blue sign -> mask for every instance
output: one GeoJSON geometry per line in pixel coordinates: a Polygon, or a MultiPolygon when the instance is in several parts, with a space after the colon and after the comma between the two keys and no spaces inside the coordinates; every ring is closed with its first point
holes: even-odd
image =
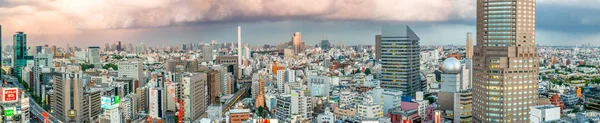
{"type": "Polygon", "coordinates": [[[401,99],[401,101],[406,102],[412,102],[412,96],[402,96],[401,99]]]}

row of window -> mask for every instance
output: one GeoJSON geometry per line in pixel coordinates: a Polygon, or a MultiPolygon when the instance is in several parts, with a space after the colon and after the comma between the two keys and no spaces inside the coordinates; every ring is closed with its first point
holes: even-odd
{"type": "Polygon", "coordinates": [[[533,65],[517,65],[519,66],[515,65],[512,67],[516,68],[520,68],[531,67],[536,67],[533,65]]]}
{"type": "Polygon", "coordinates": [[[488,10],[490,11],[486,11],[491,14],[502,13],[512,13],[515,11],[511,10],[488,10]]]}
{"type": "Polygon", "coordinates": [[[507,47],[512,45],[509,44],[486,44],[483,46],[497,47],[507,47]]]}
{"type": "Polygon", "coordinates": [[[516,20],[514,19],[488,19],[483,21],[494,22],[511,22],[516,20]]]}
{"type": "MultiPolygon", "coordinates": [[[[516,36],[487,36],[487,38],[516,38],[516,36]]],[[[509,40],[489,40],[490,42],[497,41],[506,42],[504,41],[509,42],[511,41],[509,40]]],[[[489,28],[492,29],[494,28],[489,28]]]]}
{"type": "Polygon", "coordinates": [[[485,25],[489,26],[511,26],[514,24],[510,23],[492,23],[488,24],[485,25]]]}
{"type": "Polygon", "coordinates": [[[511,4],[514,2],[490,2],[486,3],[486,5],[500,5],[511,4]]]}
{"type": "MultiPolygon", "coordinates": [[[[530,83],[530,84],[534,82],[530,81],[523,81],[515,82],[509,81],[504,83],[509,84],[525,84],[530,83]]],[[[500,84],[500,81],[487,81],[488,84],[500,84]]],[[[499,78],[498,76],[494,76],[494,77],[498,77],[499,78]]]]}
{"type": "MultiPolygon", "coordinates": [[[[516,89],[514,90],[519,89],[530,89],[535,87],[533,86],[515,86],[514,88],[512,87],[507,87],[493,86],[489,86],[481,85],[481,87],[485,89],[496,90],[511,90],[516,89]]],[[[521,94],[522,94],[522,92],[518,93],[521,94]]],[[[517,94],[516,92],[515,94],[517,94]]]]}
{"type": "Polygon", "coordinates": [[[510,17],[514,17],[514,15],[510,14],[502,14],[498,15],[488,15],[489,18],[503,18],[510,17]]]}
{"type": "Polygon", "coordinates": [[[509,9],[514,8],[516,7],[510,6],[488,6],[488,9],[509,9]]]}
{"type": "Polygon", "coordinates": [[[507,27],[503,27],[497,28],[499,27],[496,27],[492,28],[488,28],[487,30],[493,31],[500,30],[505,30],[503,31],[509,30],[513,30],[514,28],[507,27]]]}

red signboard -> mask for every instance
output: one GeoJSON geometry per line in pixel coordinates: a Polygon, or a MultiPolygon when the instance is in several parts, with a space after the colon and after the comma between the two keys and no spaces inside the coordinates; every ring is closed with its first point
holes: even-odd
{"type": "Polygon", "coordinates": [[[3,88],[2,91],[2,101],[5,102],[10,102],[17,101],[18,99],[19,94],[18,89],[19,88],[3,88]]]}

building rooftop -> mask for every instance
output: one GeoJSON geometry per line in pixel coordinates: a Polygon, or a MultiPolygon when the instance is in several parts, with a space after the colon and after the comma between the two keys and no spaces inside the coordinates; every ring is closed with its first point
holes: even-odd
{"type": "Polygon", "coordinates": [[[541,105],[539,106],[533,106],[533,108],[541,110],[555,108],[559,108],[553,105],[541,105]]]}
{"type": "Polygon", "coordinates": [[[232,109],[228,112],[230,112],[230,114],[239,113],[250,113],[250,109],[232,109]]]}

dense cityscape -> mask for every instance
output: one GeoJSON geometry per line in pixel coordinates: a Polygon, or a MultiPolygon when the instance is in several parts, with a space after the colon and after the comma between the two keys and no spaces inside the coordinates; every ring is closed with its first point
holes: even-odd
{"type": "Polygon", "coordinates": [[[372,40],[354,45],[347,45],[324,36],[316,45],[303,41],[302,32],[290,32],[288,41],[263,44],[244,42],[243,25],[226,27],[238,31],[228,37],[237,37],[237,42],[204,41],[192,43],[171,43],[164,45],[150,45],[125,41],[112,41],[102,46],[86,46],[65,44],[29,45],[28,32],[12,32],[12,41],[3,41],[0,47],[2,68],[0,90],[0,122],[42,123],[252,123],[498,123],[591,123],[600,122],[600,49],[593,44],[566,44],[562,46],[550,46],[536,39],[536,0],[477,0],[476,32],[464,32],[462,44],[442,45],[422,45],[420,34],[413,30],[410,24],[392,24],[381,27],[379,35],[372,35],[372,40]]]}

